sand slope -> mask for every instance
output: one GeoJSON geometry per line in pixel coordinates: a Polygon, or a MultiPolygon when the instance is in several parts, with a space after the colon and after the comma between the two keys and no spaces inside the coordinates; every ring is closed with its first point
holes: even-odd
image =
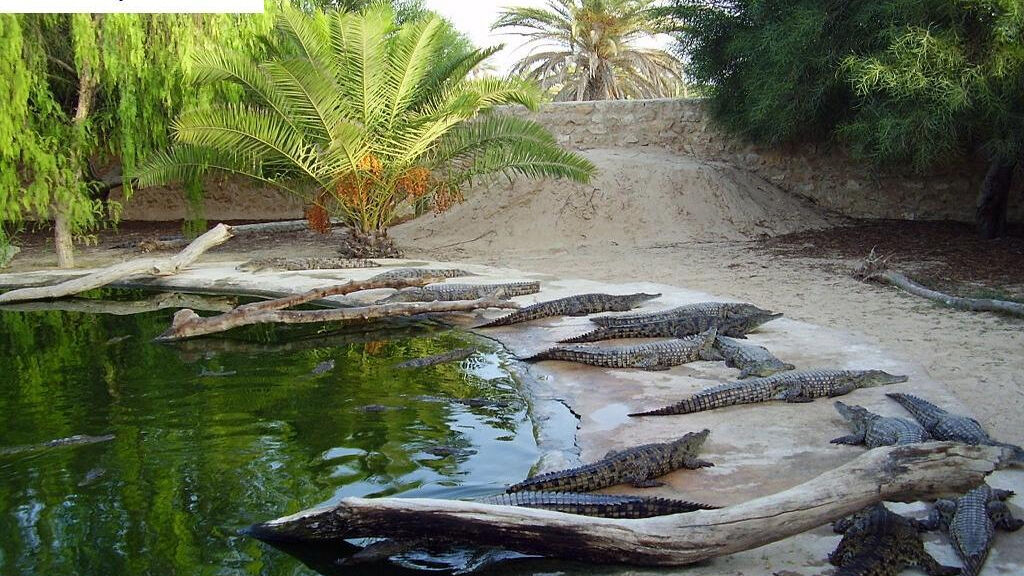
{"type": "Polygon", "coordinates": [[[772,235],[826,226],[837,219],[749,172],[724,164],[702,162],[691,156],[682,156],[662,149],[641,147],[629,149],[594,149],[581,152],[599,167],[600,173],[591,184],[583,185],[557,180],[502,182],[479,186],[468,192],[466,202],[439,216],[428,215],[394,228],[391,232],[400,244],[426,250],[471,243],[473,249],[502,250],[532,250],[607,243],[642,246],[660,245],[697,240],[740,240],[764,234],[772,235]]]}

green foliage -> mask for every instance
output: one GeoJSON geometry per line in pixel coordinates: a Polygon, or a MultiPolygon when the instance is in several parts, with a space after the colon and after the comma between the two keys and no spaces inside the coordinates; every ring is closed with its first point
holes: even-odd
{"type": "Polygon", "coordinates": [[[446,23],[434,15],[397,27],[393,9],[380,3],[360,13],[283,11],[276,22],[280,37],[269,57],[259,60],[226,48],[197,54],[190,63],[193,79],[201,86],[234,85],[247,93],[244,103],[221,101],[187,109],[174,121],[175,146],[152,157],[139,177],[143,185],[193,178],[210,170],[243,175],[305,197],[315,211],[330,211],[361,232],[384,230],[400,210],[428,195],[443,204],[474,177],[493,174],[564,177],[585,182],[595,170],[586,160],[561,150],[550,135],[538,136],[544,129],[527,121],[502,121],[488,113],[497,105],[514,103],[534,108],[539,98],[535,88],[521,81],[509,79],[466,79],[470,70],[493,52],[486,50],[453,51],[446,23]]]}
{"type": "Polygon", "coordinates": [[[837,138],[859,156],[881,164],[909,165],[922,169],[980,148],[991,158],[1004,160],[1019,157],[1024,139],[1024,13],[1018,0],[899,0],[838,2],[762,0],[700,1],[679,0],[663,13],[672,18],[680,49],[691,62],[687,72],[706,87],[715,116],[727,127],[754,140],[771,143],[837,138]]]}
{"type": "MultiPolygon", "coordinates": [[[[127,195],[139,159],[154,149],[167,146],[169,122],[184,105],[211,100],[240,99],[243,91],[199,88],[185,81],[185,70],[190,54],[206,52],[212,42],[248,53],[264,50],[260,37],[270,30],[272,16],[95,14],[0,15],[0,65],[10,88],[0,91],[0,222],[16,222],[27,217],[49,217],[55,205],[68,215],[74,233],[81,233],[99,224],[108,213],[102,204],[93,164],[120,162],[127,195]]],[[[268,14],[275,13],[275,4],[267,3],[268,14]]]]}
{"type": "Polygon", "coordinates": [[[675,96],[683,89],[680,61],[664,50],[638,47],[636,42],[653,36],[660,31],[658,20],[651,13],[656,0],[549,0],[546,8],[515,7],[504,10],[492,26],[494,30],[510,29],[537,45],[537,49],[516,64],[513,73],[538,82],[558,100],[590,100],[669,97],[675,96]]]}

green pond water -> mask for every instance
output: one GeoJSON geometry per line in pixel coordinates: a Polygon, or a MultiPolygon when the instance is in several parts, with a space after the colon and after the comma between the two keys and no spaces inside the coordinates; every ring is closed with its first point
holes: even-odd
{"type": "Polygon", "coordinates": [[[421,321],[392,325],[386,330],[355,332],[324,326],[289,329],[266,327],[237,331],[229,338],[203,339],[172,345],[152,343],[152,338],[168,326],[173,309],[126,316],[53,311],[0,313],[0,575],[39,575],[284,575],[317,573],[290,555],[238,533],[244,526],[349,496],[408,496],[466,498],[495,493],[526,476],[538,455],[525,405],[497,347],[441,325],[421,321]],[[394,369],[395,362],[473,345],[482,352],[464,361],[414,370],[394,369]],[[33,445],[78,434],[116,436],[112,440],[93,444],[35,449],[33,445]]]}

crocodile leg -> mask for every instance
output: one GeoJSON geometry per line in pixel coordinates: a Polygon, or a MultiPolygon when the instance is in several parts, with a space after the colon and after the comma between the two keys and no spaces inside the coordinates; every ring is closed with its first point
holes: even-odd
{"type": "Polygon", "coordinates": [[[993,488],[991,491],[991,496],[993,500],[1003,501],[1013,496],[1014,496],[1015,492],[1011,490],[999,489],[993,488]]]}
{"type": "Polygon", "coordinates": [[[930,512],[928,518],[921,524],[928,530],[937,530],[941,528],[946,529],[956,509],[956,502],[952,500],[944,499],[935,500],[934,507],[930,512]]]}
{"type": "Polygon", "coordinates": [[[961,568],[946,566],[941,564],[925,550],[924,551],[923,545],[914,558],[908,558],[911,564],[916,566],[930,576],[952,576],[961,574],[961,568]]]}
{"type": "Polygon", "coordinates": [[[632,363],[632,367],[639,369],[651,371],[658,371],[669,370],[671,367],[660,362],[660,360],[656,354],[644,354],[637,360],[632,363]]]}
{"type": "Polygon", "coordinates": [[[684,461],[683,467],[689,469],[697,469],[707,467],[714,467],[713,463],[709,461],[694,459],[691,458],[684,461]]]}
{"type": "Polygon", "coordinates": [[[789,403],[804,403],[813,402],[814,397],[806,394],[802,386],[798,385],[794,387],[789,387],[780,394],[778,398],[789,403]]]}
{"type": "Polygon", "coordinates": [[[854,434],[838,437],[831,440],[830,443],[835,444],[855,445],[859,445],[864,444],[864,434],[863,433],[859,434],[854,434]]]}
{"type": "Polygon", "coordinates": [[[987,503],[987,511],[995,526],[1001,530],[1013,532],[1019,530],[1024,524],[1024,520],[1020,519],[1014,518],[1009,508],[1004,502],[997,500],[993,500],[987,503]]]}

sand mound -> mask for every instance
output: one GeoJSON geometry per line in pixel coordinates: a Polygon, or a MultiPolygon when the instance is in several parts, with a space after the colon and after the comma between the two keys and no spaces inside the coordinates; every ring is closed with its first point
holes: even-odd
{"type": "Polygon", "coordinates": [[[581,152],[597,165],[601,172],[589,186],[561,181],[519,181],[511,185],[504,181],[467,192],[467,201],[438,216],[428,215],[394,228],[392,234],[402,246],[417,252],[458,246],[468,250],[540,250],[606,243],[635,246],[650,246],[692,241],[736,240],[765,235],[774,235],[828,226],[831,219],[804,199],[799,199],[755,175],[729,165],[699,161],[695,158],[656,150],[593,149],[581,152]]]}

